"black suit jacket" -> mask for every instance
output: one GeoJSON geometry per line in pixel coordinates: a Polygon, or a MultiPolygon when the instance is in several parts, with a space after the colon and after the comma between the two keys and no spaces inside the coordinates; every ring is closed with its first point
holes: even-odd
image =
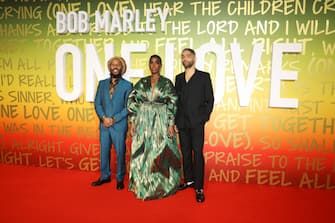
{"type": "Polygon", "coordinates": [[[175,81],[175,87],[178,97],[177,111],[176,118],[176,124],[178,128],[191,128],[196,126],[200,124],[205,124],[205,122],[209,120],[211,113],[213,109],[214,100],[213,91],[212,85],[209,73],[197,70],[196,70],[194,74],[186,84],[185,76],[185,72],[178,74],[175,81]]]}

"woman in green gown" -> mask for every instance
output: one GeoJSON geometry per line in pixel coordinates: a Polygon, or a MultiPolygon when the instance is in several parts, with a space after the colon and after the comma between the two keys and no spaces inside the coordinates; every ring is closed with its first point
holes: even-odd
{"type": "Polygon", "coordinates": [[[127,104],[129,113],[130,127],[132,138],[129,177],[129,190],[134,192],[137,198],[145,200],[157,199],[171,195],[175,193],[180,182],[180,172],[181,166],[180,155],[174,130],[174,122],[176,110],[176,104],[177,98],[173,84],[170,80],[160,75],[160,70],[162,66],[161,58],[157,55],[151,55],[149,62],[149,67],[151,72],[151,76],[144,77],[137,82],[129,96],[127,104]]]}

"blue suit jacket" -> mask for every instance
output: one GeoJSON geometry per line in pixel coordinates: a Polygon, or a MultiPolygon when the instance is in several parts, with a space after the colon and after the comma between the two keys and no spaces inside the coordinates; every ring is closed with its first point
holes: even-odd
{"type": "Polygon", "coordinates": [[[115,117],[115,124],[111,128],[121,131],[127,131],[128,124],[127,119],[128,114],[127,107],[127,102],[128,96],[132,89],[132,83],[122,78],[121,78],[116,87],[113,94],[112,99],[109,92],[110,88],[110,78],[99,81],[99,82],[94,103],[96,112],[100,120],[100,128],[104,128],[103,125],[102,118],[103,116],[110,117],[115,117]]]}

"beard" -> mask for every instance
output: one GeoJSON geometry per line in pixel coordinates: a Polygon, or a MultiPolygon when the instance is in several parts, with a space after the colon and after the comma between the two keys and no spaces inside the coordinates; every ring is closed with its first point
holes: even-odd
{"type": "Polygon", "coordinates": [[[186,61],[182,63],[184,67],[185,68],[189,68],[193,66],[194,65],[194,61],[186,61]]]}
{"type": "Polygon", "coordinates": [[[110,76],[113,78],[120,78],[122,74],[121,73],[121,69],[115,69],[110,72],[110,76]]]}

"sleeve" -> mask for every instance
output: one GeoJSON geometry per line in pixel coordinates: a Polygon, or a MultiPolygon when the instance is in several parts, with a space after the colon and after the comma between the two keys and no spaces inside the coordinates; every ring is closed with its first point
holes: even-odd
{"type": "Polygon", "coordinates": [[[174,86],[177,96],[179,97],[180,96],[180,92],[179,79],[177,75],[175,78],[175,88],[174,86]]]}
{"type": "Polygon", "coordinates": [[[164,100],[167,105],[167,109],[168,121],[169,126],[174,125],[175,123],[175,117],[177,109],[177,98],[178,98],[174,87],[172,83],[168,78],[166,83],[164,93],[163,91],[164,100]]]}
{"type": "Polygon", "coordinates": [[[100,120],[102,120],[102,117],[105,116],[104,110],[103,107],[103,102],[102,97],[103,97],[102,93],[103,89],[102,86],[102,82],[100,81],[98,85],[98,86],[94,102],[94,105],[96,113],[100,120]]]}
{"type": "Polygon", "coordinates": [[[113,116],[115,120],[115,122],[120,122],[118,121],[122,120],[128,116],[127,103],[128,98],[130,93],[132,90],[132,84],[128,84],[130,85],[127,85],[127,87],[126,91],[124,95],[124,108],[118,113],[113,116]]]}
{"type": "Polygon", "coordinates": [[[209,73],[207,73],[207,77],[205,83],[205,96],[206,112],[207,118],[206,116],[206,120],[207,122],[210,118],[210,115],[213,109],[214,104],[214,100],[213,89],[211,79],[209,73]]]}
{"type": "Polygon", "coordinates": [[[143,85],[141,80],[137,82],[134,87],[130,93],[128,97],[127,104],[127,108],[129,115],[129,122],[134,122],[138,111],[138,109],[141,103],[143,103],[143,85]]]}

